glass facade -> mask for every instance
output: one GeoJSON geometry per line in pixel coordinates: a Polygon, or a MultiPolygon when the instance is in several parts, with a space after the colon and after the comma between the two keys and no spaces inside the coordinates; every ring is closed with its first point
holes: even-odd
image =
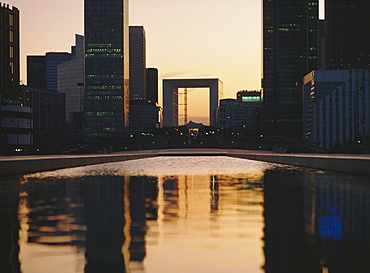
{"type": "Polygon", "coordinates": [[[263,36],[262,50],[263,54],[262,73],[263,77],[262,81],[264,106],[264,131],[268,134],[301,137],[302,133],[302,97],[301,84],[303,76],[318,67],[318,55],[319,51],[318,30],[318,0],[263,0],[263,16],[262,20],[263,36]]]}
{"type": "Polygon", "coordinates": [[[65,63],[71,59],[71,54],[66,52],[49,52],[44,55],[39,56],[31,55],[27,56],[27,81],[29,87],[48,91],[57,92],[58,90],[58,75],[57,71],[58,69],[58,65],[65,63]]]}
{"type": "Polygon", "coordinates": [[[348,142],[353,142],[364,139],[369,134],[370,122],[370,93],[369,82],[370,70],[360,69],[354,69],[350,70],[320,70],[314,71],[306,75],[303,86],[304,96],[304,109],[303,113],[304,121],[304,137],[313,147],[329,149],[339,145],[344,148],[348,142]]]}
{"type": "MultiPolygon", "coordinates": [[[[66,95],[63,93],[59,93],[51,91],[39,90],[31,88],[27,86],[20,86],[21,94],[20,92],[19,102],[23,105],[32,108],[33,127],[35,131],[42,134],[46,136],[50,136],[51,140],[53,135],[57,136],[64,135],[66,127],[65,120],[66,95]]],[[[42,139],[44,140],[49,139],[48,137],[42,139]]]]}
{"type": "Polygon", "coordinates": [[[326,62],[325,69],[355,69],[359,68],[366,69],[370,69],[370,40],[364,28],[370,25],[370,18],[369,14],[370,6],[370,1],[362,0],[353,0],[349,1],[345,0],[326,0],[325,9],[325,34],[326,62]]]}
{"type": "Polygon", "coordinates": [[[46,54],[46,56],[45,83],[47,92],[48,91],[52,91],[57,92],[58,84],[58,65],[66,62],[70,60],[71,59],[71,55],[70,53],[60,52],[50,52],[46,54]]]}
{"type": "Polygon", "coordinates": [[[128,14],[128,0],[115,0],[105,1],[85,0],[85,80],[84,107],[86,119],[86,136],[89,138],[98,138],[115,137],[125,132],[125,126],[129,126],[129,37],[128,14]]]}

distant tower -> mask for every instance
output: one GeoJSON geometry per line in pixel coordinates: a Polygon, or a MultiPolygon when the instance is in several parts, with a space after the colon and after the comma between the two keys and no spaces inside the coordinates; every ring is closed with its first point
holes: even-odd
{"type": "Polygon", "coordinates": [[[84,4],[85,18],[85,82],[84,105],[86,120],[86,134],[88,138],[98,138],[115,137],[125,132],[125,126],[129,126],[129,39],[128,0],[113,0],[107,1],[85,0],[84,4]]]}
{"type": "Polygon", "coordinates": [[[326,58],[326,64],[325,69],[355,69],[359,68],[366,69],[370,69],[370,43],[369,32],[366,30],[370,24],[370,18],[369,14],[370,6],[370,1],[366,0],[353,0],[349,1],[345,0],[325,0],[325,36],[326,58]]]}
{"type": "Polygon", "coordinates": [[[146,99],[149,101],[153,102],[158,103],[158,69],[156,68],[147,68],[146,71],[146,99]]]}
{"type": "Polygon", "coordinates": [[[28,87],[33,88],[44,90],[48,91],[57,92],[58,78],[58,72],[57,74],[58,65],[68,61],[71,59],[71,54],[66,52],[49,52],[44,55],[31,55],[27,56],[27,83],[28,87]]]}
{"type": "Polygon", "coordinates": [[[19,32],[19,10],[13,6],[10,10],[9,5],[2,4],[0,3],[0,95],[2,95],[3,99],[17,97],[19,89],[20,73],[20,66],[19,57],[20,53],[19,32]]]}
{"type": "Polygon", "coordinates": [[[40,56],[30,55],[28,56],[27,57],[27,84],[29,87],[41,90],[46,90],[46,63],[45,56],[40,56]]]}
{"type": "Polygon", "coordinates": [[[136,99],[145,100],[146,98],[146,35],[145,30],[143,26],[129,26],[130,36],[130,95],[130,99],[133,100],[138,100],[136,99]]]}
{"type": "Polygon", "coordinates": [[[80,35],[76,35],[76,45],[72,47],[72,56],[71,60],[59,65],[58,68],[58,92],[66,94],[66,118],[68,135],[69,134],[82,137],[83,133],[83,104],[84,74],[84,62],[85,58],[84,49],[84,36],[80,35]]]}
{"type": "Polygon", "coordinates": [[[301,83],[304,75],[318,67],[319,42],[318,39],[318,0],[263,0],[263,66],[262,70],[263,76],[262,82],[264,102],[264,129],[266,133],[277,135],[286,135],[300,138],[302,135],[302,89],[301,83]]]}

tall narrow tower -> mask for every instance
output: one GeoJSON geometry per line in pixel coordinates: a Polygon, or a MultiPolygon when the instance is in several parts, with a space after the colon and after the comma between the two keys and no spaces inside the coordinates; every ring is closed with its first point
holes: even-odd
{"type": "Polygon", "coordinates": [[[125,127],[129,125],[129,41],[128,0],[113,0],[107,1],[85,0],[85,80],[84,107],[86,123],[86,136],[89,138],[104,138],[117,137],[125,132],[125,127]]]}
{"type": "Polygon", "coordinates": [[[130,100],[146,100],[146,35],[145,30],[143,26],[130,26],[129,29],[130,33],[129,38],[130,42],[130,100]]]}
{"type": "Polygon", "coordinates": [[[18,96],[19,89],[20,71],[19,56],[20,52],[19,35],[19,10],[15,7],[9,8],[9,5],[3,4],[0,1],[0,95],[2,95],[3,99],[8,98],[13,98],[18,96]]]}
{"type": "Polygon", "coordinates": [[[318,0],[263,0],[263,58],[262,71],[263,77],[262,82],[264,102],[264,132],[275,135],[285,135],[295,137],[301,137],[302,133],[302,88],[301,84],[303,76],[318,67],[318,54],[319,50],[318,33],[318,24],[319,20],[318,9],[318,0]]]}

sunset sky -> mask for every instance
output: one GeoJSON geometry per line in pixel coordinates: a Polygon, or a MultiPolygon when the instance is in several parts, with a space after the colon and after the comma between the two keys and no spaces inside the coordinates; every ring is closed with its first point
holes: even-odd
{"type": "MultiPolygon", "coordinates": [[[[237,90],[247,90],[260,89],[261,69],[261,5],[260,0],[153,0],[130,0],[130,25],[143,25],[147,35],[147,67],[155,67],[159,69],[160,79],[167,78],[220,78],[224,84],[224,98],[234,98],[237,90]]],[[[74,42],[75,34],[83,34],[83,0],[65,0],[61,1],[39,0],[8,0],[7,4],[15,6],[20,10],[21,20],[21,80],[26,83],[26,55],[44,54],[51,51],[69,51],[74,42]]],[[[203,89],[189,92],[189,116],[208,116],[208,91],[203,89]]]]}

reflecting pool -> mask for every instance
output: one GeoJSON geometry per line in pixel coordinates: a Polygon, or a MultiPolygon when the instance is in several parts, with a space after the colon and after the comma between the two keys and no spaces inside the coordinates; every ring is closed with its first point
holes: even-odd
{"type": "Polygon", "coordinates": [[[114,273],[118,272],[173,273],[242,273],[264,272],[269,273],[336,272],[357,273],[370,272],[370,182],[368,177],[341,174],[228,157],[188,157],[161,157],[81,167],[14,177],[1,178],[0,187],[0,272],[44,273],[114,273]]]}

